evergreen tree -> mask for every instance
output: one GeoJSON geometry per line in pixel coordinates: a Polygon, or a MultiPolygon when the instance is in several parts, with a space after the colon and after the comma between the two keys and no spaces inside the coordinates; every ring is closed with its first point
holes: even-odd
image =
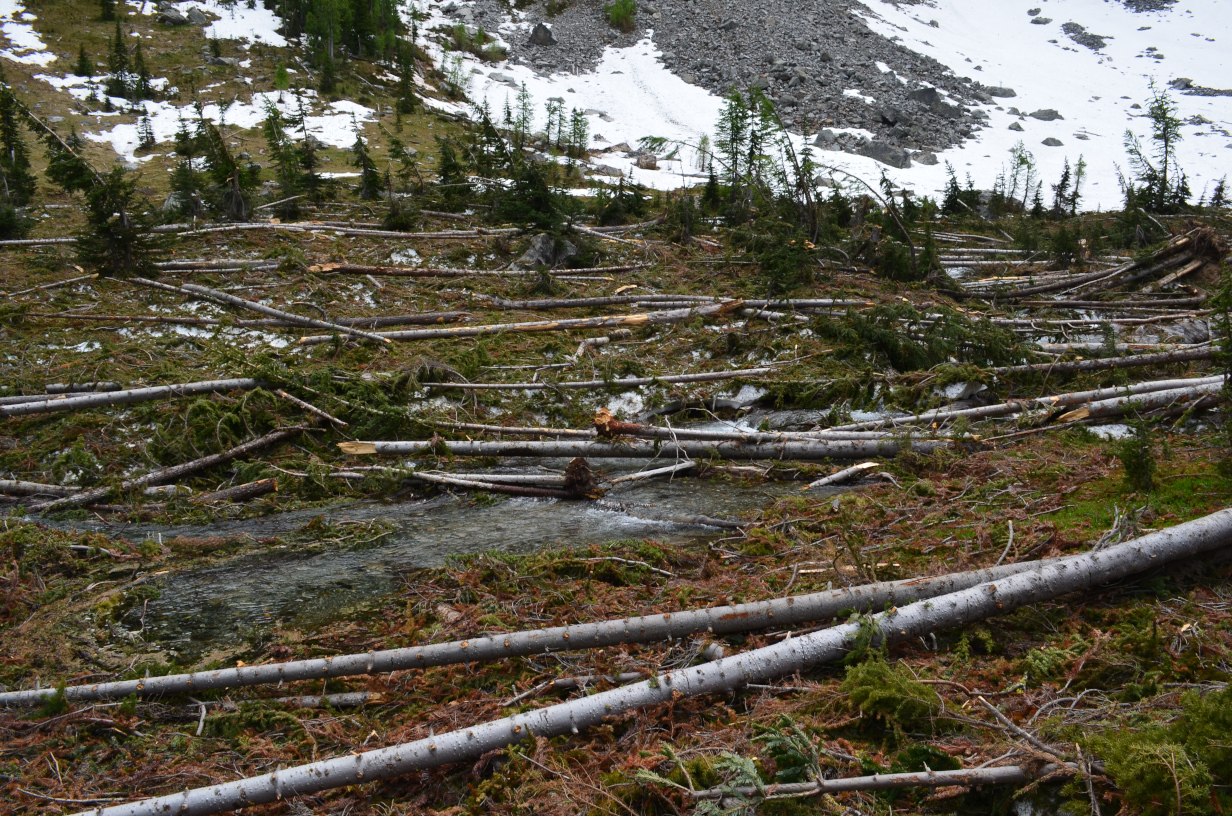
{"type": "Polygon", "coordinates": [[[1226,194],[1226,175],[1218,181],[1213,191],[1209,206],[1212,208],[1221,208],[1227,206],[1228,200],[1226,194]]]}
{"type": "MultiPolygon", "coordinates": [[[[266,117],[263,124],[263,131],[275,178],[279,186],[279,198],[284,199],[300,195],[302,190],[299,168],[299,158],[294,144],[287,133],[287,123],[285,118],[273,103],[266,99],[266,117]]],[[[288,201],[280,206],[278,212],[285,218],[293,218],[299,214],[298,201],[288,201]]]]}
{"type": "Polygon", "coordinates": [[[138,101],[146,99],[152,99],[154,95],[151,83],[151,75],[146,65],[143,55],[141,44],[139,40],[135,46],[133,56],[133,66],[132,71],[133,75],[132,96],[132,101],[138,101]]]}
{"type": "Polygon", "coordinates": [[[95,67],[92,61],[87,54],[83,43],[79,47],[79,55],[74,70],[75,75],[83,77],[92,78],[95,72],[95,67]]]}
{"type": "Polygon", "coordinates": [[[23,114],[21,105],[7,83],[0,76],[0,150],[0,179],[3,183],[3,196],[8,205],[19,207],[27,205],[34,195],[37,184],[30,162],[29,151],[21,130],[23,114]]]}
{"type": "Polygon", "coordinates": [[[99,0],[101,21],[111,21],[116,19],[116,7],[115,0],[99,0]]]}
{"type": "Polygon", "coordinates": [[[1132,130],[1126,129],[1125,144],[1131,166],[1136,171],[1140,204],[1149,211],[1170,213],[1179,211],[1187,206],[1191,193],[1186,175],[1179,165],[1176,157],[1177,145],[1182,139],[1181,129],[1182,121],[1177,115],[1176,106],[1167,94],[1151,84],[1153,96],[1147,115],[1151,123],[1151,140],[1154,148],[1149,152],[1132,130]]]}
{"type": "Polygon", "coordinates": [[[139,146],[143,149],[151,149],[155,147],[157,143],[150,117],[143,107],[141,116],[138,126],[139,146]]]}
{"type": "Polygon", "coordinates": [[[740,186],[743,157],[747,150],[750,134],[751,111],[738,91],[732,90],[725,100],[718,124],[714,142],[717,153],[726,170],[727,181],[734,196],[740,186]]]}
{"type": "Polygon", "coordinates": [[[715,169],[713,160],[710,160],[708,170],[708,177],[701,200],[701,204],[703,209],[708,212],[716,212],[721,205],[721,195],[718,178],[715,169]]]}
{"type": "Polygon", "coordinates": [[[84,140],[72,129],[67,137],[61,138],[48,127],[43,132],[42,139],[47,149],[47,165],[46,174],[50,179],[67,192],[86,192],[94,186],[98,177],[94,170],[80,155],[81,151],[85,146],[84,140]]]}
{"type": "Polygon", "coordinates": [[[413,148],[409,148],[401,139],[381,126],[381,131],[388,145],[390,157],[399,163],[396,174],[404,186],[410,186],[413,177],[418,181],[418,186],[422,192],[423,180],[417,167],[416,154],[413,148]]]}
{"type": "Polygon", "coordinates": [[[395,106],[397,114],[409,114],[415,112],[416,94],[414,84],[414,47],[400,43],[398,53],[398,71],[399,79],[396,92],[396,101],[395,106]]]}
{"type": "Polygon", "coordinates": [[[197,142],[202,146],[202,160],[205,175],[213,183],[211,202],[220,209],[227,218],[234,221],[246,220],[251,212],[248,200],[252,189],[258,181],[259,168],[254,164],[240,165],[232,155],[218,127],[204,117],[202,111],[198,107],[197,126],[197,142]]]}
{"type": "Polygon", "coordinates": [[[575,108],[571,111],[566,151],[571,158],[580,159],[585,157],[589,146],[589,123],[585,115],[581,110],[575,108]]]}
{"type": "Polygon", "coordinates": [[[380,197],[380,191],[381,181],[379,172],[368,151],[358,124],[354,123],[356,140],[352,148],[353,162],[360,172],[360,181],[356,189],[357,196],[364,200],[374,200],[380,197]]]}
{"type": "Polygon", "coordinates": [[[324,95],[333,93],[337,86],[336,70],[333,58],[326,54],[320,61],[321,68],[321,72],[318,85],[319,92],[324,95]]]}
{"type": "Polygon", "coordinates": [[[303,95],[296,91],[296,112],[288,118],[288,124],[294,130],[299,130],[303,137],[296,150],[300,171],[300,187],[308,199],[315,204],[320,204],[324,199],[328,186],[318,171],[321,162],[316,150],[316,139],[310,133],[307,126],[308,112],[303,95]]]}
{"type": "Polygon", "coordinates": [[[108,97],[118,97],[127,99],[129,95],[129,54],[120,21],[116,19],[114,39],[110,41],[108,68],[111,75],[107,83],[106,93],[108,97]]]}
{"type": "Polygon", "coordinates": [[[104,275],[121,277],[131,274],[158,274],[154,262],[161,243],[150,233],[153,223],[148,214],[148,202],[138,198],[135,180],[121,167],[117,167],[86,191],[87,217],[88,227],[77,235],[76,241],[78,256],[84,263],[100,270],[104,275]]]}

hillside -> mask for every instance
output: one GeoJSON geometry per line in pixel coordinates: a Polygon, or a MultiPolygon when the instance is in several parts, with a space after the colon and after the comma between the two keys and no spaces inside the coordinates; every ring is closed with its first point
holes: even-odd
{"type": "Polygon", "coordinates": [[[0,814],[579,814],[1219,814],[1230,809],[1232,452],[1227,419],[1232,279],[1221,82],[1227,14],[1219,4],[1040,2],[1039,9],[959,2],[732,6],[662,0],[647,6],[451,3],[412,9],[380,1],[138,5],[55,0],[7,10],[0,62],[0,554],[0,814]],[[803,135],[814,110],[831,133],[803,135]],[[911,158],[897,169],[863,154],[911,158]]]}

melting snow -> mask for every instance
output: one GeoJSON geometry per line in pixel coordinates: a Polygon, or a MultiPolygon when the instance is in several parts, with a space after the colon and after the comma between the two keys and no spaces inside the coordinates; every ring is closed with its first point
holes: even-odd
{"type": "MultiPolygon", "coordinates": [[[[219,18],[203,29],[205,38],[258,41],[276,47],[287,47],[287,40],[276,31],[282,23],[274,12],[266,8],[260,0],[250,5],[243,0],[232,3],[229,7],[218,0],[195,0],[191,2],[172,3],[180,12],[186,15],[189,9],[195,6],[210,15],[219,18]]],[[[144,14],[155,15],[159,13],[156,2],[147,2],[140,4],[130,4],[144,14]]]]}
{"type": "Polygon", "coordinates": [[[56,55],[48,52],[39,34],[34,31],[31,22],[37,19],[35,15],[25,11],[24,7],[15,0],[0,0],[0,30],[12,47],[0,50],[0,56],[17,63],[45,66],[56,60],[56,55]]]}

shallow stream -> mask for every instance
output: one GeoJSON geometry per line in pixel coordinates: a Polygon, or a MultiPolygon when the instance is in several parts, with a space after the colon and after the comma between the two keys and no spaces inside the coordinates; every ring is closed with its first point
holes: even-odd
{"type": "Polygon", "coordinates": [[[510,497],[484,506],[465,493],[393,503],[359,502],[329,508],[288,512],[255,519],[177,526],[72,522],[65,526],[93,530],[135,541],[153,537],[253,537],[316,537],[327,545],[351,525],[382,521],[393,530],[365,547],[341,546],[311,553],[282,549],[242,556],[220,565],[174,573],[159,581],[160,596],[130,610],[121,623],[130,630],[140,630],[144,613],[144,638],[173,650],[180,659],[192,661],[215,650],[231,648],[282,627],[308,633],[324,625],[362,614],[402,588],[400,576],[410,568],[438,566],[449,556],[488,551],[523,553],[551,547],[577,547],[623,539],[686,540],[722,532],[719,528],[663,520],[701,515],[726,519],[798,491],[799,483],[742,484],[729,481],[676,478],[624,484],[606,494],[605,504],[510,497]]]}

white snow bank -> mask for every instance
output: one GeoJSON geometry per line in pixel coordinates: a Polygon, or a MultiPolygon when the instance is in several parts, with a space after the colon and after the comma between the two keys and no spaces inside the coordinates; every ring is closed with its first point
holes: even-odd
{"type": "MultiPolygon", "coordinates": [[[[261,0],[255,0],[250,8],[247,0],[238,0],[229,7],[218,0],[200,0],[192,2],[181,2],[172,4],[184,15],[194,6],[218,19],[202,29],[206,38],[257,41],[276,47],[284,47],[289,43],[277,30],[282,23],[275,13],[265,8],[261,0]]],[[[156,2],[146,2],[141,4],[130,4],[134,8],[147,15],[155,15],[159,13],[156,2]]]]}
{"type": "Polygon", "coordinates": [[[39,34],[35,32],[31,24],[38,17],[25,11],[24,7],[16,0],[0,0],[0,30],[12,47],[0,50],[0,56],[17,63],[45,66],[56,60],[56,55],[48,52],[39,34]]]}

